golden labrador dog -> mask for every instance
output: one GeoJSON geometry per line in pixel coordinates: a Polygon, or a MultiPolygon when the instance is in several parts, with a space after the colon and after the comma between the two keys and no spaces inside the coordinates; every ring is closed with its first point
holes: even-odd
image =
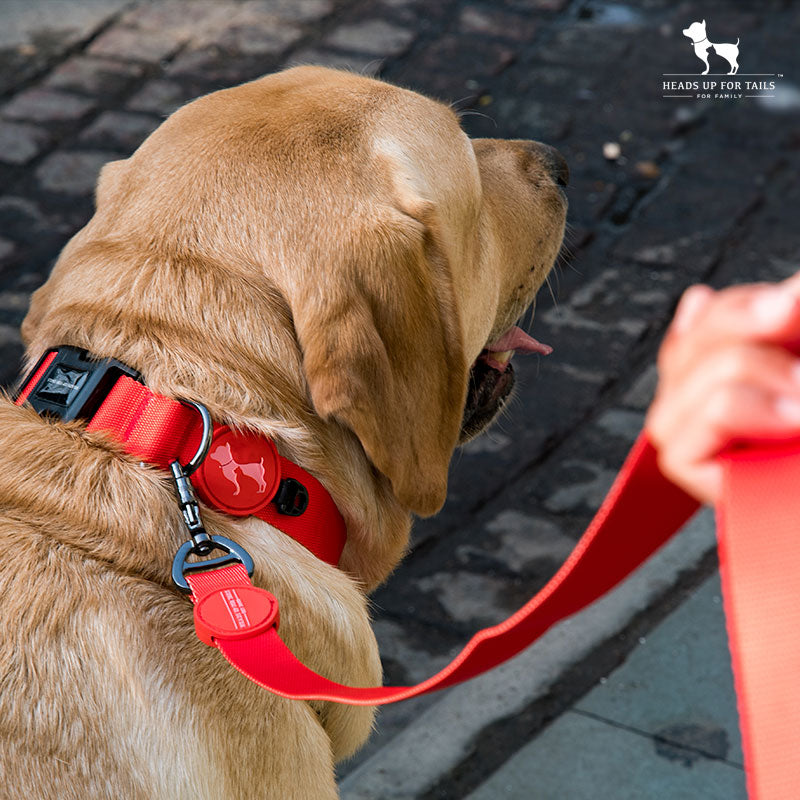
{"type": "MultiPolygon", "coordinates": [[[[416,93],[349,73],[303,66],[203,97],[174,113],[130,158],[105,165],[99,179],[94,217],[65,247],[47,283],[35,293],[23,329],[29,367],[50,346],[75,345],[138,369],[154,392],[203,402],[216,420],[272,437],[279,451],[320,479],[347,521],[347,543],[338,569],[320,561],[301,545],[260,519],[205,511],[206,528],[242,544],[256,560],[254,580],[280,600],[282,636],[302,661],[333,680],[358,686],[379,684],[382,675],[365,596],[395,568],[407,545],[412,514],[432,515],[445,501],[447,468],[455,447],[487,426],[512,389],[511,351],[537,349],[513,327],[552,267],[564,233],[566,165],[554,149],[531,141],[469,140],[451,109],[416,93]]],[[[84,423],[50,421],[3,398],[0,402],[0,585],[5,634],[0,638],[0,758],[4,797],[31,800],[259,798],[317,800],[337,797],[333,764],[362,745],[373,723],[372,709],[280,699],[243,678],[194,634],[190,602],[170,583],[170,561],[187,536],[168,476],[128,455],[105,434],[87,431],[84,423]]]]}

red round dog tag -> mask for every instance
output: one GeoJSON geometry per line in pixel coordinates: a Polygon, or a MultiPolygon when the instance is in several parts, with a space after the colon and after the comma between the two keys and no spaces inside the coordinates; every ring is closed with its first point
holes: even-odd
{"type": "Polygon", "coordinates": [[[281,478],[280,460],[275,445],[271,440],[254,433],[234,431],[227,426],[221,426],[215,430],[207,456],[191,479],[200,498],[210,506],[236,516],[245,516],[255,514],[269,503],[277,491],[281,478]]]}
{"type": "Polygon", "coordinates": [[[278,605],[276,598],[265,590],[252,586],[237,585],[218,589],[205,596],[195,605],[194,612],[195,627],[198,637],[207,644],[213,646],[213,638],[234,639],[249,638],[277,623],[278,605]]]}

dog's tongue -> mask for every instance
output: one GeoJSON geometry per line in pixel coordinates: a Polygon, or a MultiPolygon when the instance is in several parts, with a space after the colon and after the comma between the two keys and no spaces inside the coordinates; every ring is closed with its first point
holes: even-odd
{"type": "Polygon", "coordinates": [[[549,355],[552,351],[552,347],[538,341],[526,333],[517,326],[514,326],[496,340],[486,346],[487,353],[486,357],[489,364],[496,369],[504,370],[512,357],[516,352],[527,353],[538,353],[542,355],[549,355]]]}
{"type": "Polygon", "coordinates": [[[548,345],[541,343],[526,333],[517,326],[512,326],[505,334],[495,341],[487,345],[487,349],[491,352],[501,352],[511,350],[526,353],[536,352],[546,356],[552,353],[552,348],[548,345]]]}

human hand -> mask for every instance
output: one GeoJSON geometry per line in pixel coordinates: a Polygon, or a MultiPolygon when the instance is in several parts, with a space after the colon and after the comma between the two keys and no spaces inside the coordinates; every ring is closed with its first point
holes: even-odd
{"type": "Polygon", "coordinates": [[[659,466],[666,476],[701,501],[713,504],[721,497],[722,467],[716,456],[735,444],[800,439],[800,273],[779,284],[749,284],[716,291],[701,285],[691,287],[684,294],[660,350],[658,360],[659,384],[644,427],[659,452],[659,466]]]}

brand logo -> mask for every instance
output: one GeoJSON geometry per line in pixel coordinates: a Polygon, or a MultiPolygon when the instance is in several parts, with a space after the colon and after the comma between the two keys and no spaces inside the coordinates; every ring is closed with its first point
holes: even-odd
{"type": "Polygon", "coordinates": [[[737,35],[735,42],[714,42],[718,37],[712,33],[714,40],[710,39],[706,19],[689,23],[681,32],[688,50],[701,62],[702,69],[698,72],[662,73],[662,97],[670,99],[684,99],[737,100],[743,98],[773,98],[778,81],[784,76],[780,73],[740,73],[740,39],[737,35]]]}
{"type": "Polygon", "coordinates": [[[35,392],[38,398],[63,405],[69,405],[78,393],[86,381],[88,375],[87,371],[56,366],[54,370],[49,374],[41,387],[35,392]]]}
{"type": "Polygon", "coordinates": [[[257,513],[268,505],[275,496],[281,482],[281,469],[279,456],[273,442],[252,432],[234,431],[227,426],[219,426],[215,431],[208,455],[192,478],[201,500],[238,517],[257,513]]]}
{"type": "Polygon", "coordinates": [[[224,589],[221,593],[222,600],[230,616],[231,621],[235,629],[242,629],[250,627],[250,621],[245,603],[235,589],[224,589]]]}
{"type": "Polygon", "coordinates": [[[683,30],[683,35],[690,39],[694,48],[694,54],[705,64],[705,71],[700,74],[708,75],[710,67],[708,57],[709,51],[713,51],[727,61],[730,66],[729,75],[737,74],[738,70],[739,40],[738,36],[736,43],[712,43],[707,37],[706,20],[699,22],[693,22],[688,28],[683,30]]]}

